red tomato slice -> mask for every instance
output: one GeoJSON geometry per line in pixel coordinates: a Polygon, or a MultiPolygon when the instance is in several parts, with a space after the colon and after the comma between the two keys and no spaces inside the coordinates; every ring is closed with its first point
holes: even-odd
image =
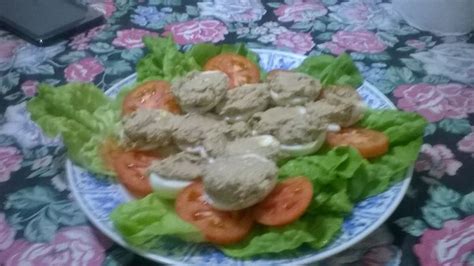
{"type": "Polygon", "coordinates": [[[365,158],[374,158],[380,156],[384,154],[388,151],[389,147],[389,139],[384,133],[369,129],[361,128],[344,128],[338,132],[331,132],[327,134],[327,142],[331,147],[340,146],[351,146],[358,150],[361,155],[365,158]]]}
{"type": "Polygon", "coordinates": [[[144,83],[140,85],[128,93],[123,102],[122,109],[122,113],[123,115],[131,113],[135,111],[139,108],[156,109],[163,109],[168,111],[172,113],[181,113],[181,110],[174,96],[171,92],[170,85],[168,82],[159,80],[153,80],[144,83]]]}
{"type": "Polygon", "coordinates": [[[235,211],[223,211],[212,208],[204,199],[204,188],[201,181],[196,181],[191,184],[181,191],[178,195],[175,202],[175,208],[177,213],[182,219],[191,223],[200,229],[208,241],[215,244],[224,245],[236,243],[245,238],[251,231],[253,224],[253,218],[250,209],[235,211]]]}
{"type": "Polygon", "coordinates": [[[251,83],[258,83],[260,80],[260,72],[258,66],[251,61],[245,57],[240,55],[234,54],[220,54],[208,60],[204,67],[206,71],[214,70],[218,70],[223,72],[227,74],[230,80],[230,88],[232,88],[246,84],[251,83]]]}
{"type": "Polygon", "coordinates": [[[110,140],[107,140],[102,147],[102,154],[107,167],[116,172],[118,177],[119,182],[125,186],[129,192],[138,197],[144,197],[152,192],[152,188],[149,181],[149,177],[146,172],[152,161],[161,158],[156,152],[148,152],[133,150],[126,151],[121,148],[114,142],[110,140]]]}
{"type": "Polygon", "coordinates": [[[305,177],[295,177],[284,180],[283,182],[277,184],[271,193],[261,202],[254,207],[254,215],[257,222],[265,225],[274,226],[280,226],[289,224],[301,217],[307,208],[309,206],[313,196],[313,184],[305,177]]]}

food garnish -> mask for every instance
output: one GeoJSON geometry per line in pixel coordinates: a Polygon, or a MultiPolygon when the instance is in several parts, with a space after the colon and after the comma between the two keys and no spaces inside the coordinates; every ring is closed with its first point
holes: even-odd
{"type": "Polygon", "coordinates": [[[57,88],[41,84],[38,95],[27,104],[33,118],[49,136],[61,135],[73,161],[95,173],[115,176],[137,199],[120,205],[112,213],[110,218],[125,240],[138,247],[152,249],[161,236],[174,236],[191,241],[207,241],[215,244],[227,255],[241,258],[295,249],[305,244],[318,250],[328,244],[341,228],[344,218],[358,201],[383,191],[394,182],[399,181],[418,155],[426,122],[420,115],[396,110],[369,110],[353,89],[361,84],[362,78],[350,56],[343,54],[337,57],[325,55],[307,57],[300,66],[290,71],[272,71],[267,79],[258,64],[258,56],[241,44],[231,45],[197,44],[186,52],[180,52],[171,38],[147,38],[143,41],[150,52],[137,63],[137,85],[131,90],[125,90],[114,100],[105,96],[99,88],[88,84],[68,84],[57,88]],[[226,175],[219,166],[226,166],[234,160],[252,169],[253,165],[243,163],[250,158],[252,162],[264,164],[256,173],[241,171],[243,176],[239,176],[239,163],[230,175],[233,182],[219,182],[219,174],[226,175]],[[204,81],[211,77],[225,76],[230,82],[217,82],[222,88],[203,86],[196,88],[188,80],[204,81]],[[102,144],[111,138],[118,143],[103,156],[102,144]],[[189,169],[196,169],[196,175],[172,167],[175,161],[189,169]],[[304,86],[291,87],[286,81],[296,81],[305,79],[304,86]],[[238,190],[246,186],[246,191],[238,190]]]}

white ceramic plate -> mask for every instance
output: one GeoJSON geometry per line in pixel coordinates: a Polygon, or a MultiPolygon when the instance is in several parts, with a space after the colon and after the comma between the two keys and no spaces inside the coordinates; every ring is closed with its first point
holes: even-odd
{"type": "MultiPolygon", "coordinates": [[[[355,206],[351,215],[345,218],[341,234],[323,249],[318,250],[303,248],[280,254],[273,254],[247,260],[239,260],[226,256],[211,244],[201,244],[189,243],[173,238],[161,241],[159,247],[151,252],[138,249],[127,244],[118,232],[114,228],[109,216],[113,209],[120,204],[134,199],[121,185],[111,180],[100,178],[84,169],[75,165],[71,161],[67,161],[66,168],[69,185],[76,200],[91,222],[105,234],[119,244],[147,258],[157,262],[177,264],[210,265],[269,265],[292,264],[299,265],[320,260],[336,254],[352,246],[364,238],[380,226],[392,213],[400,203],[408,187],[414,167],[408,169],[405,180],[393,185],[384,192],[360,202],[355,206]]],[[[279,51],[255,49],[260,57],[260,64],[265,70],[278,69],[290,69],[296,67],[304,60],[304,56],[279,51]]],[[[366,82],[357,90],[369,107],[376,109],[391,108],[396,108],[385,96],[369,83],[366,82]]],[[[131,75],[108,90],[107,94],[113,98],[122,88],[134,83],[136,76],[131,75]]]]}

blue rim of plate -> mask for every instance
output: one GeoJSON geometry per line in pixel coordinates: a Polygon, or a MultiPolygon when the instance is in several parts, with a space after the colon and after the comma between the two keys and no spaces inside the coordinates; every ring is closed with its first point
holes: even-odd
{"type": "MultiPolygon", "coordinates": [[[[124,247],[144,257],[157,262],[175,264],[198,264],[213,265],[217,264],[250,265],[293,264],[297,265],[315,262],[330,257],[351,247],[377,229],[395,210],[403,198],[410,183],[413,170],[413,165],[408,170],[404,179],[390,187],[384,192],[368,198],[356,204],[351,215],[345,218],[341,234],[320,251],[303,247],[280,255],[275,254],[243,260],[236,259],[226,256],[210,244],[203,244],[187,243],[173,238],[165,239],[158,254],[158,250],[150,251],[142,250],[128,244],[114,228],[108,217],[109,213],[119,204],[134,199],[121,185],[106,178],[99,178],[68,160],[66,160],[66,174],[70,189],[76,201],[89,219],[97,228],[114,241],[124,247]]],[[[301,55],[281,51],[262,49],[253,49],[260,57],[260,63],[265,70],[278,69],[290,69],[298,66],[306,57],[301,55]]],[[[377,109],[392,109],[396,108],[390,100],[370,83],[364,82],[357,90],[369,107],[377,109]]],[[[106,91],[107,95],[114,97],[122,88],[134,83],[136,79],[136,74],[132,74],[119,82],[106,91]]]]}

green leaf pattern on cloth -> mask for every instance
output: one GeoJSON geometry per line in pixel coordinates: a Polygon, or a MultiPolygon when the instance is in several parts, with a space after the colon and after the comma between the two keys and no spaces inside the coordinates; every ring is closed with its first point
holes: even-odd
{"type": "Polygon", "coordinates": [[[42,186],[33,186],[35,187],[25,188],[7,196],[5,204],[5,209],[8,221],[11,226],[18,230],[23,230],[24,237],[28,240],[34,242],[43,242],[50,241],[53,237],[59,226],[71,226],[85,224],[86,220],[85,216],[76,204],[77,203],[66,200],[60,200],[57,192],[48,187],[42,186]]]}

